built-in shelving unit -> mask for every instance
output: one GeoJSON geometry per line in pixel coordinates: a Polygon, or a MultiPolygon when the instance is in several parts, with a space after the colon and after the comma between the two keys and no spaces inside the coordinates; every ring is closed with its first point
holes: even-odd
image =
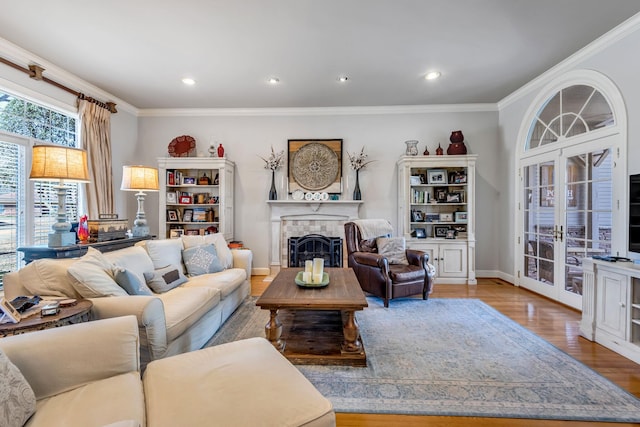
{"type": "Polygon", "coordinates": [[[190,235],[200,235],[222,232],[226,240],[233,240],[234,180],[234,163],[224,158],[207,158],[171,157],[158,159],[160,188],[159,219],[159,237],[176,237],[183,234],[190,235]]]}
{"type": "Polygon", "coordinates": [[[410,248],[423,250],[429,254],[430,262],[436,266],[438,283],[458,283],[476,284],[475,271],[475,229],[474,225],[475,207],[475,169],[476,155],[449,155],[445,156],[404,156],[397,162],[398,172],[398,229],[405,237],[410,248]]]}

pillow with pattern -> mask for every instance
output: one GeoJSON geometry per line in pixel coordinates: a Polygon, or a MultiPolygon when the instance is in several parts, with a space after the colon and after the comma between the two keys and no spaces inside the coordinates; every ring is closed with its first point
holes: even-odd
{"type": "Polygon", "coordinates": [[[30,417],[35,413],[36,407],[36,400],[34,392],[20,371],[0,349],[0,426],[13,427],[22,427],[30,417]]]}
{"type": "Polygon", "coordinates": [[[214,273],[225,270],[218,256],[216,248],[213,243],[198,246],[187,248],[182,251],[183,261],[189,275],[194,276],[205,274],[214,273]]]}
{"type": "Polygon", "coordinates": [[[379,254],[385,256],[388,260],[390,264],[401,264],[408,265],[408,261],[406,257],[406,246],[404,237],[381,237],[376,239],[379,254]]]}

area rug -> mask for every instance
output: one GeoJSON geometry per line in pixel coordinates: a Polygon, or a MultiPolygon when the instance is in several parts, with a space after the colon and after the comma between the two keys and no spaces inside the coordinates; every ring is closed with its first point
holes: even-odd
{"type": "MultiPolygon", "coordinates": [[[[332,403],[337,412],[467,416],[628,422],[640,422],[640,401],[588,367],[506,317],[481,301],[470,299],[401,299],[393,301],[390,308],[385,309],[379,299],[368,298],[369,307],[356,315],[367,354],[368,367],[347,367],[295,365],[332,403]]],[[[268,320],[268,312],[255,306],[256,297],[245,301],[207,345],[214,345],[255,336],[264,336],[264,326],[268,320]]]]}

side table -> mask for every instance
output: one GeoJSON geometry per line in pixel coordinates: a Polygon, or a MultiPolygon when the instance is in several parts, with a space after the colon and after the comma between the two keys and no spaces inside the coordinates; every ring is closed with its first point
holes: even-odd
{"type": "Polygon", "coordinates": [[[6,323],[0,324],[0,337],[5,337],[35,331],[90,321],[90,313],[93,303],[88,300],[79,300],[72,306],[61,307],[58,314],[44,317],[38,314],[33,315],[23,319],[18,323],[6,323]]]}

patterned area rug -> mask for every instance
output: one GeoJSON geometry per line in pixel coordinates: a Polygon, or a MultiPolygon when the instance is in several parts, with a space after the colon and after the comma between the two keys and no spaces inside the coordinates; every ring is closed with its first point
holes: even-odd
{"type": "MultiPolygon", "coordinates": [[[[633,422],[640,422],[640,401],[589,368],[479,300],[467,299],[394,300],[390,308],[386,310],[378,299],[368,298],[369,307],[356,314],[368,359],[367,368],[296,365],[300,370],[333,404],[337,412],[409,414],[633,422]]],[[[268,312],[257,308],[254,297],[247,299],[208,344],[213,345],[254,336],[264,336],[264,326],[268,320],[268,312]]]]}

